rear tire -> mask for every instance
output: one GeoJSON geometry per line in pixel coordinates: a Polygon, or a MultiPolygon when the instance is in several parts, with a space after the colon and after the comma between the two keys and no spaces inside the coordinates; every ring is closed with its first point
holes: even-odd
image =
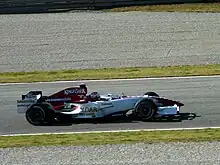
{"type": "Polygon", "coordinates": [[[139,102],[137,106],[135,108],[135,116],[139,118],[140,120],[144,121],[148,121],[152,119],[155,115],[157,112],[157,106],[152,102],[154,101],[148,100],[144,100],[140,102],[139,102]]]}
{"type": "Polygon", "coordinates": [[[38,106],[34,106],[30,108],[26,111],[26,112],[25,116],[27,121],[31,124],[35,126],[37,126],[44,125],[46,117],[45,111],[40,107],[38,106]]]}
{"type": "Polygon", "coordinates": [[[35,126],[39,126],[50,125],[55,122],[55,114],[53,110],[47,107],[49,106],[45,104],[38,104],[36,105],[35,105],[29,108],[26,112],[25,116],[27,121],[31,124],[35,126]]]}

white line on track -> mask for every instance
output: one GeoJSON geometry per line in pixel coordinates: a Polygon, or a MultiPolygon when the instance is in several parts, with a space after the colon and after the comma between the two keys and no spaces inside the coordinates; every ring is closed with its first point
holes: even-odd
{"type": "Polygon", "coordinates": [[[132,81],[149,80],[158,80],[175,79],[190,79],[207,78],[220,78],[220,75],[216,75],[212,76],[194,76],[178,77],[160,77],[156,78],[158,77],[152,78],[143,78],[127,79],[113,79],[97,80],[81,80],[65,81],[61,81],[45,82],[41,82],[25,83],[0,83],[0,86],[9,85],[20,85],[37,84],[50,84],[67,83],[78,83],[95,82],[108,82],[112,81],[110,82],[117,81],[115,82],[120,81],[132,81]]]}
{"type": "Polygon", "coordinates": [[[25,136],[46,135],[54,135],[59,134],[57,135],[63,134],[67,135],[68,134],[75,134],[92,133],[104,133],[108,132],[106,133],[119,132],[132,132],[149,131],[170,131],[187,130],[194,130],[211,129],[219,129],[220,127],[195,127],[191,128],[175,128],[159,129],[145,129],[129,130],[119,130],[103,131],[93,131],[77,132],[63,132],[47,133],[38,133],[22,134],[14,134],[0,135],[1,136],[25,136]]]}

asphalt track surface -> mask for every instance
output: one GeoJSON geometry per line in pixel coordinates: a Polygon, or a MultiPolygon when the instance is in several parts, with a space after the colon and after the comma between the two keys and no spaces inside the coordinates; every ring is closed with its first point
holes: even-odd
{"type": "Polygon", "coordinates": [[[220,126],[220,113],[219,109],[220,87],[220,77],[204,77],[202,78],[192,78],[170,79],[161,79],[139,80],[115,81],[86,82],[89,88],[89,91],[98,91],[102,94],[111,92],[120,94],[122,91],[127,95],[141,95],[148,91],[155,91],[164,97],[182,101],[185,105],[181,110],[181,113],[196,113],[196,117],[190,120],[184,119],[178,122],[168,121],[146,122],[132,121],[121,121],[109,123],[94,124],[92,123],[83,123],[64,126],[55,126],[35,127],[26,122],[24,115],[16,113],[16,100],[20,99],[21,95],[26,93],[30,90],[42,90],[45,95],[55,92],[66,87],[80,84],[76,82],[60,83],[46,84],[48,83],[38,84],[3,85],[0,85],[0,113],[1,111],[0,120],[0,134],[29,133],[58,132],[83,131],[104,131],[109,130],[132,129],[144,129],[167,128],[182,128],[203,127],[220,126]]]}
{"type": "Polygon", "coordinates": [[[191,64],[203,64],[220,63],[220,13],[154,13],[136,12],[114,13],[79,12],[75,13],[42,14],[16,15],[0,15],[0,72],[15,71],[50,70],[71,69],[94,68],[136,66],[158,66],[191,64]]]}

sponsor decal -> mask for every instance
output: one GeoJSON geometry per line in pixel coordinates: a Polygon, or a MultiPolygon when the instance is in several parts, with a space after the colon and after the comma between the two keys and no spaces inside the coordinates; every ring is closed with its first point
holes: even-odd
{"type": "Polygon", "coordinates": [[[27,107],[37,102],[33,100],[18,100],[17,103],[17,107],[27,107]]]}
{"type": "Polygon", "coordinates": [[[34,100],[17,100],[17,103],[33,103],[37,101],[34,100]]]}
{"type": "Polygon", "coordinates": [[[19,107],[28,107],[33,104],[20,104],[16,106],[19,107]]]}
{"type": "Polygon", "coordinates": [[[98,108],[96,107],[81,107],[82,112],[85,113],[94,113],[98,112],[98,108]]]}
{"type": "Polygon", "coordinates": [[[64,93],[65,95],[74,94],[86,94],[86,93],[85,89],[81,88],[77,88],[75,89],[71,89],[67,90],[69,89],[65,90],[64,89],[64,93]]]}
{"type": "Polygon", "coordinates": [[[45,101],[49,102],[53,102],[64,101],[71,101],[71,98],[59,98],[55,99],[46,99],[45,101]]]}

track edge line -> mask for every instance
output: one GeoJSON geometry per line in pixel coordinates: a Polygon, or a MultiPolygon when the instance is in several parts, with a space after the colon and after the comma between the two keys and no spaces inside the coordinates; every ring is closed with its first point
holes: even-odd
{"type": "Polygon", "coordinates": [[[220,127],[194,127],[192,128],[174,128],[158,129],[142,129],[126,130],[119,130],[103,131],[85,131],[79,132],[81,131],[77,132],[57,132],[51,133],[53,132],[49,133],[50,132],[44,133],[36,133],[20,134],[10,134],[0,135],[0,137],[18,136],[29,136],[46,135],[58,135],[62,134],[66,135],[71,134],[77,134],[94,133],[106,133],[123,132],[137,132],[144,131],[148,132],[153,131],[171,131],[188,130],[194,130],[211,129],[220,129],[220,127]]]}
{"type": "Polygon", "coordinates": [[[117,81],[115,82],[120,81],[131,81],[148,80],[157,80],[174,79],[188,79],[205,78],[220,78],[220,75],[212,75],[208,76],[183,76],[167,77],[157,77],[141,78],[136,78],[128,79],[130,78],[120,79],[100,79],[84,80],[77,80],[61,81],[57,81],[45,82],[47,81],[43,82],[32,82],[28,83],[30,82],[22,83],[0,83],[0,86],[13,85],[20,85],[37,84],[46,84],[63,83],[77,83],[94,82],[104,82],[117,81]]]}

